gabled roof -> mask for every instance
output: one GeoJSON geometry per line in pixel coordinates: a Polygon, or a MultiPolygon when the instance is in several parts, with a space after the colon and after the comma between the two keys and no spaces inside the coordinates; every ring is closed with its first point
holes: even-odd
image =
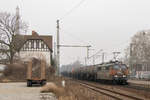
{"type": "Polygon", "coordinates": [[[37,32],[33,31],[32,30],[32,35],[24,35],[24,43],[28,40],[34,39],[32,40],[36,39],[34,40],[39,39],[40,39],[44,41],[47,45],[50,50],[52,51],[52,36],[50,35],[39,35],[37,32]]]}

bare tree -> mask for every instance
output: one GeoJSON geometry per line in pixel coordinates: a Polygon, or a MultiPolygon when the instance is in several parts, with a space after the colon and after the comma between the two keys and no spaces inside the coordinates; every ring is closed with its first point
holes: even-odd
{"type": "Polygon", "coordinates": [[[3,13],[0,13],[0,46],[1,44],[0,49],[0,53],[4,55],[5,54],[7,59],[8,59],[10,63],[13,63],[13,59],[16,52],[19,51],[20,44],[21,46],[23,42],[23,37],[20,33],[25,33],[26,33],[28,27],[26,23],[21,20],[19,16],[19,19],[17,15],[15,15],[5,12],[1,12],[3,13]],[[20,34],[19,32],[18,34],[18,30],[19,30],[20,34]],[[18,26],[17,24],[18,22],[18,26]]]}
{"type": "Polygon", "coordinates": [[[149,45],[150,41],[150,32],[148,31],[140,31],[142,32],[138,32],[137,35],[136,33],[132,39],[132,44],[131,42],[132,48],[132,52],[133,50],[131,57],[132,55],[132,59],[135,61],[133,62],[140,62],[138,63],[146,62],[150,61],[150,43],[149,45]]]}
{"type": "Polygon", "coordinates": [[[70,64],[64,65],[63,64],[60,71],[62,72],[67,71],[65,72],[70,72],[74,69],[85,66],[82,64],[81,63],[81,62],[77,60],[78,61],[76,61],[70,64]]]}
{"type": "MultiPolygon", "coordinates": [[[[140,31],[135,34],[132,38],[130,45],[126,50],[125,59],[126,63],[130,64],[129,63],[131,64],[129,65],[137,65],[133,67],[135,68],[135,67],[137,68],[138,65],[142,65],[141,66],[140,70],[145,70],[150,69],[150,68],[148,68],[150,64],[150,31],[148,30],[143,30],[145,31],[140,31]]],[[[138,69],[134,69],[136,70],[138,69]]],[[[139,70],[139,67],[138,68],[139,70]]]]}

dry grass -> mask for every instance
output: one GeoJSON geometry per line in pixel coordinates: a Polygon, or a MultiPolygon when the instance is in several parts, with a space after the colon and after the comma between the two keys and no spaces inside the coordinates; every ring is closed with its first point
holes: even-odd
{"type": "Polygon", "coordinates": [[[4,71],[4,78],[3,76],[4,80],[6,78],[10,80],[25,80],[26,78],[26,66],[20,63],[21,64],[17,63],[14,63],[16,64],[11,64],[7,65],[4,71]]]}
{"type": "MultiPolygon", "coordinates": [[[[0,82],[2,82],[2,80],[7,78],[8,79],[14,81],[26,81],[27,75],[26,77],[27,72],[27,68],[28,64],[26,63],[24,63],[20,61],[20,62],[15,63],[6,65],[6,67],[4,71],[3,72],[3,77],[1,77],[0,82]]],[[[33,59],[35,58],[31,59],[33,63],[33,68],[35,69],[32,74],[32,77],[40,77],[41,73],[39,72],[41,72],[40,61],[42,60],[38,59],[33,59]]],[[[50,67],[49,68],[47,64],[46,67],[46,78],[48,82],[50,78],[51,80],[51,76],[52,78],[54,73],[55,73],[55,70],[52,66],[50,67]]]]}
{"type": "MultiPolygon", "coordinates": [[[[52,79],[54,80],[50,80],[54,83],[51,83],[42,87],[41,92],[51,92],[55,94],[58,99],[59,100],[104,100],[103,98],[101,99],[99,95],[100,94],[95,93],[92,91],[91,91],[88,89],[78,84],[77,83],[70,80],[66,79],[62,77],[56,77],[56,76],[52,79]],[[64,80],[66,81],[66,86],[64,89],[61,85],[61,81],[64,80]]],[[[109,99],[104,99],[107,100],[109,99]]]]}
{"type": "Polygon", "coordinates": [[[98,94],[95,92],[84,87],[80,85],[75,82],[71,81],[68,81],[66,85],[67,86],[66,89],[67,90],[69,91],[69,97],[71,97],[73,98],[69,100],[102,100],[104,99],[100,99],[99,94],[98,94]]]}
{"type": "Polygon", "coordinates": [[[72,94],[70,95],[71,92],[67,90],[69,89],[65,88],[64,88],[53,83],[50,83],[46,85],[41,88],[41,92],[44,93],[51,92],[55,94],[58,99],[59,100],[76,100],[74,95],[72,94]],[[70,93],[69,94],[69,92],[70,92],[70,93]]]}
{"type": "Polygon", "coordinates": [[[57,86],[57,85],[53,83],[50,83],[46,85],[41,88],[41,92],[43,93],[48,92],[52,92],[53,93],[58,97],[65,95],[65,89],[63,87],[57,86]]]}
{"type": "Polygon", "coordinates": [[[6,78],[4,79],[2,79],[1,82],[6,83],[10,82],[12,81],[6,78]]]}

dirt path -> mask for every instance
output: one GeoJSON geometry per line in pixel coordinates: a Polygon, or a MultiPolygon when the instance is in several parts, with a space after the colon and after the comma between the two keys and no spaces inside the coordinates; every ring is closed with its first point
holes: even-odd
{"type": "Polygon", "coordinates": [[[41,87],[26,87],[26,83],[21,82],[23,83],[18,82],[20,83],[0,83],[0,100],[56,100],[53,96],[52,94],[41,94],[40,91],[41,87]]]}

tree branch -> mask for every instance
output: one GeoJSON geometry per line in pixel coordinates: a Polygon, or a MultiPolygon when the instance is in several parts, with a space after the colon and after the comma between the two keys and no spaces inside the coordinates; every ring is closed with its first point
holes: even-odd
{"type": "Polygon", "coordinates": [[[9,54],[9,50],[1,49],[0,48],[0,53],[5,54],[6,54],[9,60],[11,59],[9,58],[11,58],[9,54]]]}
{"type": "Polygon", "coordinates": [[[2,40],[0,40],[0,43],[5,45],[9,46],[11,45],[2,40]]]}
{"type": "Polygon", "coordinates": [[[8,38],[9,43],[11,43],[11,40],[8,32],[4,29],[0,27],[0,30],[4,31],[6,34],[8,38]]]}

